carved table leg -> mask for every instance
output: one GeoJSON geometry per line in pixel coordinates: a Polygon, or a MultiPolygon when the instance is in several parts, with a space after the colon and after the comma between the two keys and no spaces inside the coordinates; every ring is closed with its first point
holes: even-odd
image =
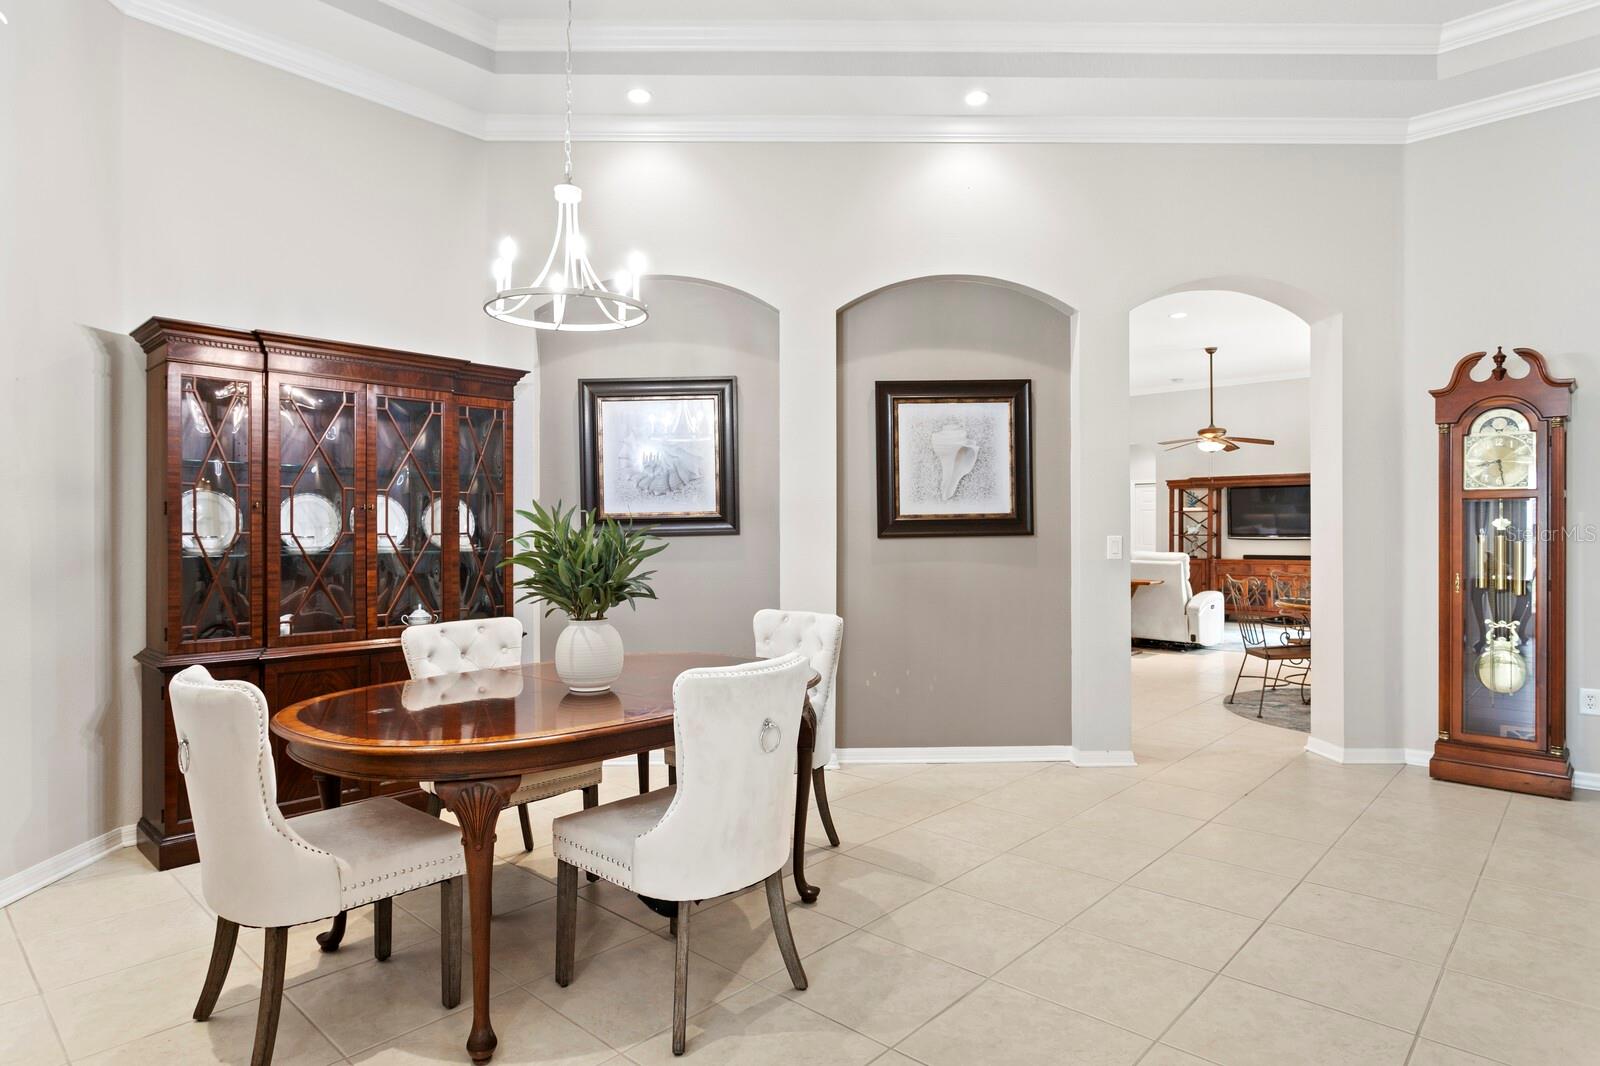
{"type": "MultiPolygon", "coordinates": [[[[314,777],[318,788],[322,809],[337,809],[342,803],[342,780],[336,776],[315,772],[314,777]]],[[[331,927],[316,938],[321,950],[326,953],[336,952],[340,947],[346,931],[347,917],[346,912],[340,912],[334,919],[331,927]]]]}
{"type": "Polygon", "coordinates": [[[457,819],[461,827],[466,863],[472,957],[473,1023],[467,1043],[467,1051],[475,1063],[484,1063],[492,1057],[497,1041],[490,1019],[490,926],[492,911],[492,876],[496,823],[510,796],[520,784],[519,776],[496,779],[437,783],[436,788],[441,799],[457,819]]]}
{"type": "Polygon", "coordinates": [[[804,856],[806,845],[806,826],[810,801],[811,770],[815,744],[816,717],[808,696],[802,714],[797,745],[796,800],[793,845],[793,877],[801,902],[809,904],[814,903],[821,890],[807,883],[804,875],[804,856]]]}
{"type": "Polygon", "coordinates": [[[650,777],[649,752],[638,752],[637,757],[637,764],[639,787],[639,793],[643,794],[650,791],[650,777]]]}

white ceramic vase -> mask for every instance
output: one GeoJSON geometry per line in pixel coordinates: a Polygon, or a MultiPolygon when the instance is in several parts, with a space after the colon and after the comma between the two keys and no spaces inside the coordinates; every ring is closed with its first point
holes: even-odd
{"type": "Polygon", "coordinates": [[[554,653],[554,664],[559,677],[574,693],[599,693],[607,691],[622,672],[624,657],[623,643],[619,633],[608,621],[602,619],[581,621],[570,620],[558,637],[554,653]]]}

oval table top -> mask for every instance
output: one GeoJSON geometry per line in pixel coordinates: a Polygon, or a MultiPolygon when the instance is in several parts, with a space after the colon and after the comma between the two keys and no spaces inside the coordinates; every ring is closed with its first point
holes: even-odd
{"type": "MultiPolygon", "coordinates": [[[[640,734],[660,733],[663,745],[672,743],[672,686],[679,673],[692,668],[740,665],[758,659],[704,653],[629,653],[622,673],[606,693],[578,694],[565,685],[548,662],[374,685],[335,693],[290,705],[274,714],[270,729],[310,766],[351,777],[407,773],[393,763],[414,760],[430,763],[429,772],[440,778],[481,775],[483,757],[504,773],[525,760],[529,769],[586,761],[611,742],[634,751],[640,734]],[[477,767],[451,765],[467,755],[477,767]]],[[[810,684],[821,680],[814,672],[810,684]]]]}

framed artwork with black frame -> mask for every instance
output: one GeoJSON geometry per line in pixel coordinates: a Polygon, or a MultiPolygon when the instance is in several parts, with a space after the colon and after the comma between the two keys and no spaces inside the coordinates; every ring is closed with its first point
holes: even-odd
{"type": "Polygon", "coordinates": [[[646,525],[663,535],[738,534],[737,394],[735,377],[685,378],[586,379],[580,381],[579,442],[581,506],[628,525],[646,525]]]}
{"type": "Polygon", "coordinates": [[[1031,426],[1031,380],[879,381],[875,389],[878,537],[1033,535],[1033,450],[1031,426]]]}

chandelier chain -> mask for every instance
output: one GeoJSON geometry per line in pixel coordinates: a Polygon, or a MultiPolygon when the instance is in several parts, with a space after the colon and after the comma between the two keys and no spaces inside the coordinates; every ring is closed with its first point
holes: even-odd
{"type": "Polygon", "coordinates": [[[573,103],[572,48],[573,0],[567,0],[567,15],[565,29],[565,117],[564,140],[564,172],[566,180],[570,183],[572,178],[572,125],[573,103]]]}

